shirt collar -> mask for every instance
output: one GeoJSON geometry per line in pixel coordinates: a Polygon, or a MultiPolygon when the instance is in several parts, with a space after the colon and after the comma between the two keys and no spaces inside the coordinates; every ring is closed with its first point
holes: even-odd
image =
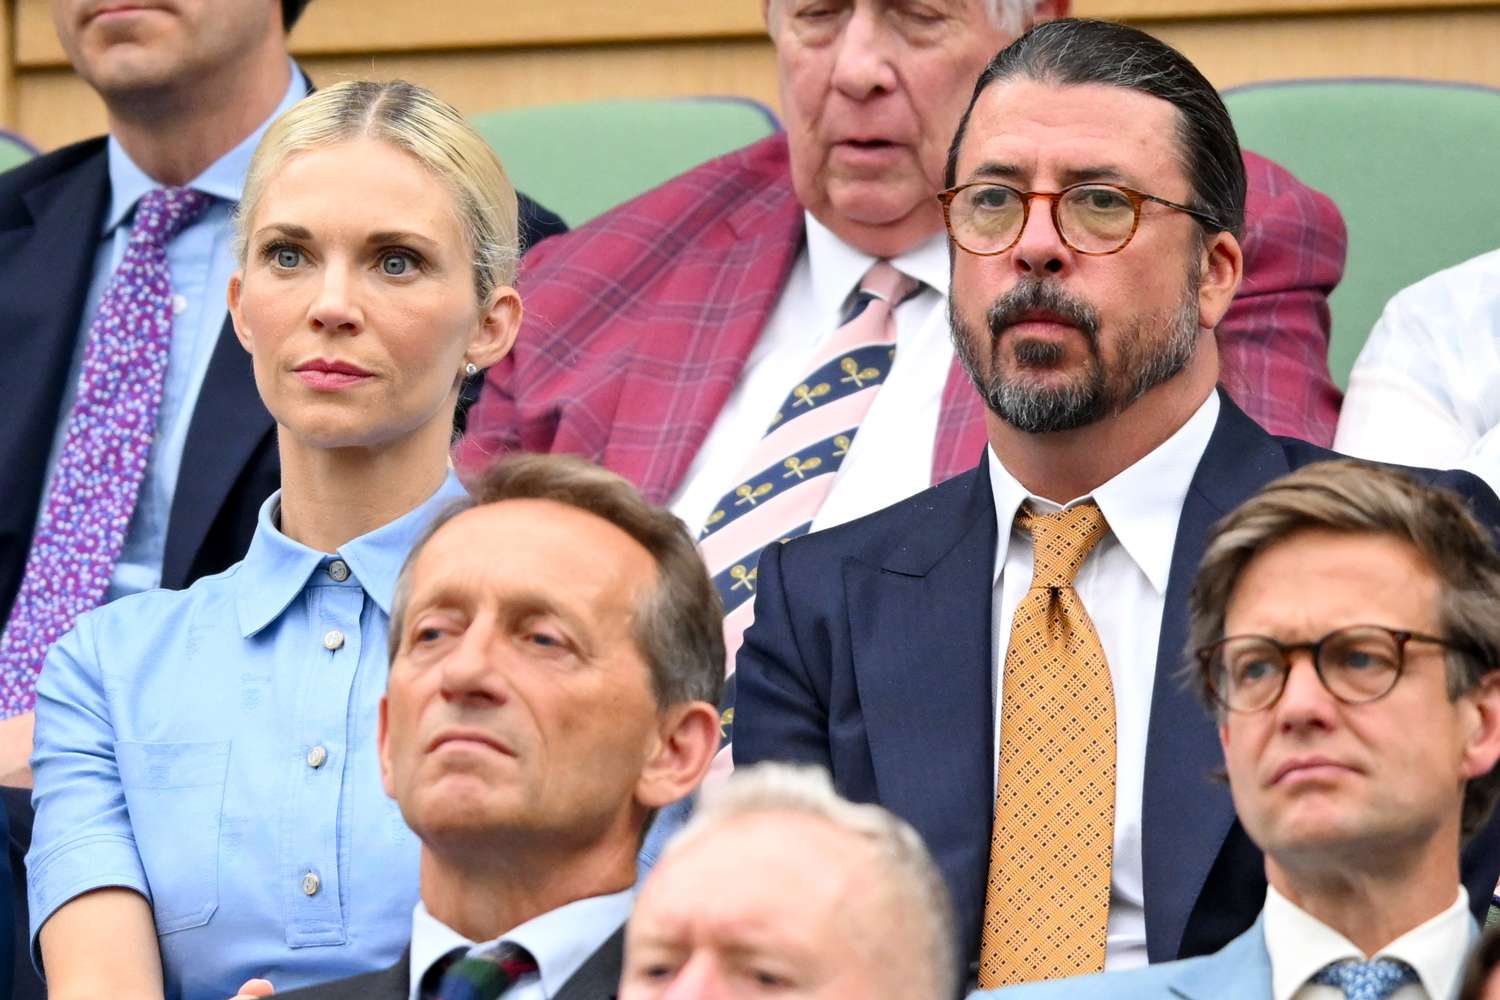
{"type": "Polygon", "coordinates": [[[992,447],[986,449],[998,527],[998,550],[994,572],[996,580],[1004,565],[1016,513],[1023,502],[1030,501],[1038,510],[1051,511],[1068,508],[1090,499],[1097,503],[1112,533],[1158,594],[1165,596],[1181,513],[1191,482],[1216,425],[1221,406],[1217,391],[1211,392],[1191,417],[1161,445],[1091,493],[1062,505],[1031,495],[1004,467],[992,447]]]}
{"type": "MultiPolygon", "coordinates": [[[[1288,1000],[1327,964],[1344,959],[1365,960],[1366,956],[1352,942],[1281,895],[1274,887],[1268,887],[1263,928],[1272,968],[1273,1000],[1288,1000]]],[[[1414,967],[1428,996],[1439,999],[1453,995],[1474,933],[1473,919],[1467,911],[1467,895],[1459,888],[1452,906],[1395,940],[1372,956],[1399,959],[1414,967]]]]}
{"type": "Polygon", "coordinates": [[[343,560],[351,571],[348,580],[357,585],[388,615],[397,577],[417,536],[446,505],[464,496],[466,492],[451,469],[436,492],[422,504],[393,521],[343,544],[334,555],[319,552],[287,537],[278,529],[280,490],[272,494],[259,509],[257,528],[236,578],[238,615],[242,636],[248,638],[274,622],[306,586],[311,575],[337,558],[343,560]]]}
{"type": "MultiPolygon", "coordinates": [[[[189,182],[188,187],[227,202],[236,203],[240,198],[251,158],[261,138],[271,123],[288,110],[310,91],[310,83],[295,63],[288,59],[291,71],[287,90],[272,113],[256,130],[189,182]]],[[[161,185],[134,163],[114,136],[107,138],[107,160],[110,183],[110,204],[103,223],[101,236],[107,236],[126,221],[142,196],[161,185]]]]}
{"type": "MultiPolygon", "coordinates": [[[[578,900],[533,918],[498,938],[484,943],[483,948],[507,941],[525,948],[537,962],[543,992],[546,997],[554,997],[607,939],[625,923],[634,904],[635,890],[631,888],[617,893],[578,900]]],[[[473,948],[478,946],[434,918],[420,901],[413,914],[409,995],[415,1000],[415,992],[423,975],[432,965],[455,947],[473,948]]]]}
{"type": "MultiPolygon", "coordinates": [[[[849,246],[809,212],[804,212],[808,252],[817,315],[825,322],[836,323],[841,319],[846,302],[865,273],[879,258],[849,246]]],[[[938,233],[906,253],[890,258],[889,262],[901,272],[917,279],[945,296],[949,281],[949,271],[946,238],[938,233]]]]}

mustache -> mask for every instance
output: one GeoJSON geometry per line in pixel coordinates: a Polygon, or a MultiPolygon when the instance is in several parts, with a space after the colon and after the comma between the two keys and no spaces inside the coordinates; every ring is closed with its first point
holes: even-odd
{"type": "Polygon", "coordinates": [[[1019,322],[1027,313],[1046,312],[1055,314],[1078,329],[1092,345],[1096,345],[1100,322],[1098,311],[1085,301],[1069,294],[1056,284],[1033,278],[1024,279],[994,302],[985,316],[991,337],[996,338],[1007,328],[1019,322]]]}

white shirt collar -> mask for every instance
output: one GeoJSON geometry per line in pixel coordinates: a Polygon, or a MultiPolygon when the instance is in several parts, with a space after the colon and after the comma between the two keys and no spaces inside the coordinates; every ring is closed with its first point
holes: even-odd
{"type": "MultiPolygon", "coordinates": [[[[1344,959],[1366,960],[1366,956],[1352,942],[1282,896],[1275,888],[1269,886],[1263,916],[1263,930],[1272,970],[1273,1000],[1288,1000],[1327,964],[1344,959]]],[[[1375,956],[1402,960],[1415,969],[1428,996],[1441,1000],[1454,994],[1471,942],[1475,922],[1468,912],[1466,893],[1460,887],[1451,906],[1379,950],[1375,956]]]]}
{"type": "Polygon", "coordinates": [[[470,941],[432,916],[421,901],[413,911],[408,998],[415,1000],[422,976],[437,961],[456,947],[490,947],[504,940],[524,947],[537,962],[544,996],[554,997],[560,989],[628,918],[634,903],[635,889],[578,900],[536,917],[492,941],[480,943],[470,941]]]}
{"type": "MultiPolygon", "coordinates": [[[[818,317],[821,325],[836,324],[842,317],[844,305],[864,274],[879,258],[850,247],[809,212],[805,212],[808,257],[818,317]]],[[[903,273],[916,278],[942,295],[946,295],[949,281],[949,267],[946,237],[942,234],[937,234],[908,252],[889,259],[890,263],[903,273]]]]}
{"type": "Polygon", "coordinates": [[[1038,510],[1051,511],[1068,508],[1092,498],[1103,513],[1111,532],[1160,596],[1166,593],[1179,521],[1189,487],[1215,427],[1221,406],[1218,393],[1214,390],[1186,422],[1161,445],[1086,496],[1074,499],[1063,505],[1032,495],[1006,470],[991,446],[986,450],[997,520],[999,540],[994,572],[997,579],[1005,563],[1015,516],[1021,504],[1029,500],[1038,510]]]}

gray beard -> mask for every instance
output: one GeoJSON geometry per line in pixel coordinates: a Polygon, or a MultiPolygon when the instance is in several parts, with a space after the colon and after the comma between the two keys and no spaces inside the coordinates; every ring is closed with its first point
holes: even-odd
{"type": "Polygon", "coordinates": [[[989,358],[981,360],[979,339],[957,314],[950,296],[949,309],[950,328],[957,356],[990,410],[1000,418],[1023,433],[1037,434],[1077,429],[1123,411],[1152,389],[1182,372],[1194,356],[1198,340],[1197,275],[1188,275],[1191,279],[1174,314],[1168,317],[1137,317],[1119,339],[1117,372],[1106,372],[1099,353],[1097,313],[1083,301],[1068,296],[1053,285],[1036,281],[1022,283],[1000,298],[987,313],[989,358]],[[1089,359],[1086,369],[1062,385],[1039,385],[1024,377],[1026,369],[1049,369],[1061,361],[1062,349],[1053,343],[1023,340],[1014,346],[1014,364],[1007,370],[998,348],[998,335],[1022,313],[1037,308],[1058,312],[1079,328],[1088,345],[1089,359]],[[1154,344],[1151,337],[1165,326],[1165,339],[1154,344]]]}

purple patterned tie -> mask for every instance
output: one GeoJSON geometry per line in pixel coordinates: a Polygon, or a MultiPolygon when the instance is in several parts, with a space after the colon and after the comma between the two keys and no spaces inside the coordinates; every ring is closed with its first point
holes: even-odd
{"type": "Polygon", "coordinates": [[[35,703],[35,680],[49,647],[74,624],[78,616],[102,602],[130,524],[155,433],[172,333],[171,285],[165,244],[209,205],[211,197],[182,187],[149,191],[137,204],[127,248],[103,295],[89,329],[83,362],[62,448],[32,543],[19,593],[0,641],[0,719],[32,710],[35,703]]]}

